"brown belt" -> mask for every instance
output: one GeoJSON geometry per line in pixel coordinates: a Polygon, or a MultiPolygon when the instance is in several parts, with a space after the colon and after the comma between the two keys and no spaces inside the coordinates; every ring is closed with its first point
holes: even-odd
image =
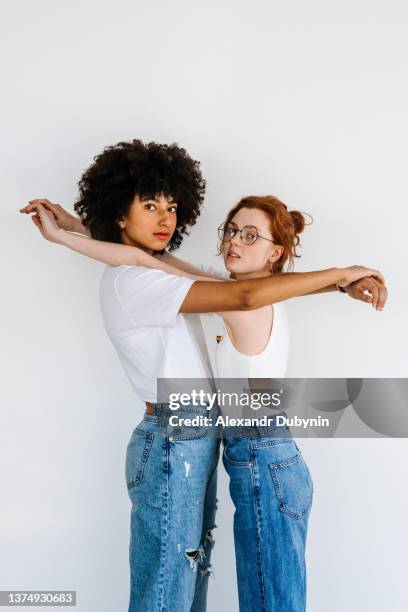
{"type": "Polygon", "coordinates": [[[146,402],[146,414],[150,414],[149,415],[153,414],[153,404],[149,402],[146,402]]]}

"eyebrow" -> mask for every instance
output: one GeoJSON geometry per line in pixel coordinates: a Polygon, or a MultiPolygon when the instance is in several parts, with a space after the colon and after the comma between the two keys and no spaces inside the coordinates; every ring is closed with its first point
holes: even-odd
{"type": "MultiPolygon", "coordinates": [[[[248,227],[256,229],[258,231],[260,231],[258,227],[254,225],[250,224],[246,225],[244,225],[242,229],[246,227],[248,227]]],[[[234,225],[235,227],[239,227],[238,226],[235,222],[231,221],[227,223],[229,224],[227,225],[234,225]]]]}
{"type": "Polygon", "coordinates": [[[158,196],[152,196],[146,195],[141,197],[140,198],[141,201],[153,200],[157,202],[160,200],[156,197],[158,196]]]}
{"type": "MultiPolygon", "coordinates": [[[[156,196],[149,196],[145,195],[145,196],[140,197],[140,201],[145,201],[152,200],[156,202],[159,202],[159,198],[155,195],[156,196]]],[[[174,205],[172,204],[177,204],[172,197],[171,195],[168,199],[168,204],[174,205]]]]}

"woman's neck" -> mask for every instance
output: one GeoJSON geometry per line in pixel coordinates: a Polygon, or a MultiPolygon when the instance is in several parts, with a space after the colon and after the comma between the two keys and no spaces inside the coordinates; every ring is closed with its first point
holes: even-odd
{"type": "Polygon", "coordinates": [[[121,231],[121,243],[129,246],[133,246],[138,248],[142,250],[150,255],[154,255],[155,251],[145,246],[144,245],[133,240],[127,235],[125,231],[121,231]]]}

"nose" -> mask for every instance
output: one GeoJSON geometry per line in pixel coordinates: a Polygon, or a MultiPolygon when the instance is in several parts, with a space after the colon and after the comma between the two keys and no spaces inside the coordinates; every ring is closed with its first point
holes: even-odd
{"type": "Polygon", "coordinates": [[[159,221],[159,225],[168,227],[169,226],[171,225],[171,213],[170,213],[166,210],[162,210],[160,216],[159,221]]]}
{"type": "Polygon", "coordinates": [[[238,245],[241,241],[241,237],[240,232],[237,231],[233,237],[230,241],[231,244],[234,245],[238,245]]]}

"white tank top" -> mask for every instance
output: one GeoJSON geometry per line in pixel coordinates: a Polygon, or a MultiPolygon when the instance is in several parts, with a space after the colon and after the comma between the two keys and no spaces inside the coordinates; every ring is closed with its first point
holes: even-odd
{"type": "Polygon", "coordinates": [[[234,347],[224,326],[222,338],[217,346],[215,356],[216,372],[217,378],[282,378],[286,376],[289,348],[289,330],[286,309],[281,301],[272,306],[274,313],[272,328],[268,343],[263,351],[255,355],[247,355],[240,352],[234,347]]]}

